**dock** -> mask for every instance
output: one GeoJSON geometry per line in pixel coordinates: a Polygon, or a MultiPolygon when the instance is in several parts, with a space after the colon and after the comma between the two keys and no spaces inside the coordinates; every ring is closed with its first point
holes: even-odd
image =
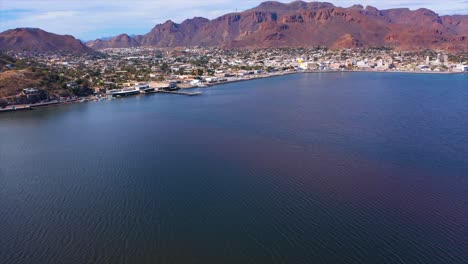
{"type": "Polygon", "coordinates": [[[201,92],[194,92],[178,91],[172,91],[164,90],[160,90],[157,92],[161,93],[176,94],[180,95],[195,96],[200,95],[203,93],[201,92]]]}
{"type": "Polygon", "coordinates": [[[60,101],[56,100],[52,100],[54,101],[43,102],[41,103],[31,104],[31,107],[43,107],[47,106],[56,105],[60,104],[60,101]]]}
{"type": "Polygon", "coordinates": [[[32,110],[33,108],[29,105],[19,105],[17,106],[9,106],[4,108],[0,108],[0,113],[3,112],[13,112],[17,111],[32,110]]]}

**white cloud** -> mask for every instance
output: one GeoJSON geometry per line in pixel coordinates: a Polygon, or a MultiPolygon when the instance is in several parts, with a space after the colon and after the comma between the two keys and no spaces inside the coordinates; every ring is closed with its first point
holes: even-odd
{"type": "Polygon", "coordinates": [[[32,17],[32,20],[35,21],[40,21],[47,20],[58,21],[58,19],[64,19],[76,16],[79,13],[75,11],[54,11],[50,12],[42,13],[36,16],[32,17]]]}
{"type": "MultiPolygon", "coordinates": [[[[118,0],[111,1],[107,0],[89,0],[73,1],[51,0],[18,0],[12,1],[0,0],[0,31],[18,27],[38,27],[59,34],[70,34],[83,39],[90,39],[125,32],[131,34],[140,34],[148,32],[154,25],[170,19],[177,22],[196,16],[214,18],[220,15],[237,10],[244,10],[258,5],[261,1],[255,0],[238,1],[234,0],[118,0]]],[[[450,14],[457,13],[468,14],[468,6],[465,0],[449,0],[445,1],[433,0],[388,0],[384,2],[379,0],[338,0],[332,1],[335,5],[347,7],[357,2],[363,5],[372,5],[380,9],[400,7],[408,7],[413,9],[423,7],[431,9],[441,14],[450,14]]]]}

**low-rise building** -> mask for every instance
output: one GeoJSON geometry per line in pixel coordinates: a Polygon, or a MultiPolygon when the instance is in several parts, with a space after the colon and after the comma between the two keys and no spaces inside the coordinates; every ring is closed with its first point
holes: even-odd
{"type": "Polygon", "coordinates": [[[455,69],[456,69],[456,71],[464,72],[468,72],[468,65],[458,64],[455,69]]]}
{"type": "Polygon", "coordinates": [[[49,95],[47,91],[38,89],[39,88],[26,88],[22,90],[22,95],[25,96],[28,103],[36,103],[41,101],[45,101],[49,100],[49,95]]]}

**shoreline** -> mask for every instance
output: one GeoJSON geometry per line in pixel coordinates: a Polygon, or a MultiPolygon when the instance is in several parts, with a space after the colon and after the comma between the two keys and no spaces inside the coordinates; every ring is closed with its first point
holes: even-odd
{"type": "Polygon", "coordinates": [[[284,72],[277,74],[273,74],[257,76],[250,78],[238,78],[221,82],[211,83],[201,87],[195,86],[193,87],[179,88],[184,90],[189,89],[199,89],[208,88],[221,85],[240,82],[270,78],[284,76],[298,74],[325,73],[327,74],[330,73],[393,73],[412,74],[416,74],[439,75],[451,75],[468,74],[468,72],[435,72],[413,71],[381,71],[359,70],[342,70],[344,71],[338,70],[323,71],[311,70],[304,70],[306,71],[284,72]]]}
{"type": "MultiPolygon", "coordinates": [[[[234,83],[250,81],[262,79],[278,77],[299,74],[324,73],[328,74],[331,73],[389,73],[412,74],[444,75],[449,75],[468,74],[468,72],[434,72],[412,71],[381,71],[359,70],[333,70],[327,71],[307,70],[302,71],[286,72],[282,72],[275,74],[259,75],[248,78],[226,77],[229,78],[233,78],[233,79],[221,82],[211,83],[204,86],[199,86],[180,88],[180,90],[201,89],[211,88],[212,87],[234,83]]],[[[79,103],[98,102],[101,100],[96,100],[91,97],[83,97],[81,101],[80,100],[72,102],[61,102],[45,103],[42,105],[25,105],[7,106],[6,108],[0,109],[0,113],[22,112],[25,110],[33,110],[37,108],[46,108],[46,107],[67,105],[79,103]]],[[[135,96],[139,96],[146,94],[139,94],[135,96]]]]}
{"type": "Polygon", "coordinates": [[[283,73],[266,75],[256,76],[254,75],[253,77],[249,78],[235,78],[230,80],[208,84],[204,87],[198,87],[184,88],[186,89],[203,88],[207,88],[224,84],[234,83],[262,79],[276,77],[285,76],[289,75],[298,74],[302,72],[281,72],[283,73]]]}
{"type": "MultiPolygon", "coordinates": [[[[396,71],[380,71],[362,70],[354,70],[352,71],[343,71],[346,72],[357,72],[376,73],[398,73],[417,74],[422,74],[445,75],[450,75],[467,74],[468,72],[437,72],[419,71],[400,71],[402,70],[396,71]]],[[[338,71],[336,72],[340,72],[342,71],[338,71]]]]}

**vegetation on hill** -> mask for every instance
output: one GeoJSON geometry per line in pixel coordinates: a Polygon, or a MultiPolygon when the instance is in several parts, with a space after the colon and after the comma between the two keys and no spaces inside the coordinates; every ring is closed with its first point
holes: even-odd
{"type": "Polygon", "coordinates": [[[4,54],[0,54],[0,98],[8,98],[10,102],[15,96],[20,94],[23,89],[28,88],[36,88],[46,90],[52,97],[85,96],[92,92],[87,81],[73,78],[77,75],[81,74],[80,72],[72,74],[72,73],[57,69],[52,68],[37,62],[31,59],[29,60],[24,59],[20,60],[16,59],[4,54]],[[70,87],[66,84],[75,80],[78,86],[70,87]],[[14,66],[10,68],[6,67],[7,65],[14,66]]]}

